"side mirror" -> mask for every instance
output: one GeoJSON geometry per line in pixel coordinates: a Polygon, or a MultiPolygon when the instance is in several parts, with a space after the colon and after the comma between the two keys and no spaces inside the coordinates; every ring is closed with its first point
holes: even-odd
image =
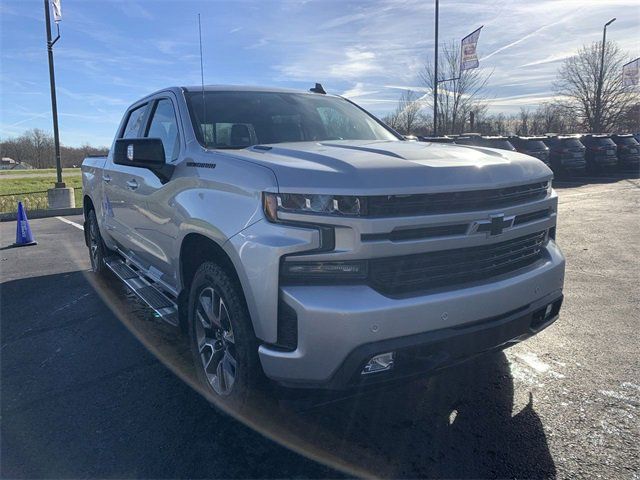
{"type": "Polygon", "coordinates": [[[158,138],[136,138],[132,139],[116,139],[113,158],[114,164],[153,169],[151,170],[162,168],[165,164],[165,154],[162,141],[158,138]]]}

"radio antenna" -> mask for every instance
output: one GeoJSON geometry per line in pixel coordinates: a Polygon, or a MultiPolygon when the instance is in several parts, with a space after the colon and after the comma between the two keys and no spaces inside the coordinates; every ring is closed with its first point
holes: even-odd
{"type": "Polygon", "coordinates": [[[203,114],[201,122],[202,127],[201,127],[203,135],[203,141],[206,143],[204,127],[205,125],[206,107],[205,100],[204,79],[203,60],[202,41],[201,24],[200,13],[198,13],[198,18],[199,40],[200,55],[201,77],[201,90],[202,94],[203,114]]]}

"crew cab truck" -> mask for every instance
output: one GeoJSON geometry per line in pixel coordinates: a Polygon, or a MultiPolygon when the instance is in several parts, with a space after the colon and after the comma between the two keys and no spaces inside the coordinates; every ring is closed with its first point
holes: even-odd
{"type": "Polygon", "coordinates": [[[505,348],[541,331],[557,319],[561,307],[565,261],[556,243],[557,196],[551,185],[552,173],[542,161],[516,152],[478,147],[408,141],[370,114],[344,98],[326,94],[320,85],[309,92],[242,87],[209,86],[168,88],[141,99],[126,111],[108,156],[85,158],[82,167],[86,241],[95,272],[111,271],[164,319],[187,332],[199,379],[210,392],[228,402],[242,402],[266,377],[288,387],[340,389],[421,375],[490,350],[505,348]]]}

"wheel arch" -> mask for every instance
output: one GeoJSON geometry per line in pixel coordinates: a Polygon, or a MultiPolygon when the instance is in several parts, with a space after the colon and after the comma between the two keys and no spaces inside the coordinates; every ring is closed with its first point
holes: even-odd
{"type": "Polygon", "coordinates": [[[183,239],[180,246],[179,261],[179,269],[180,293],[178,297],[181,328],[186,329],[188,317],[187,312],[189,291],[191,283],[198,268],[204,261],[211,261],[221,266],[230,276],[240,289],[241,297],[250,316],[254,328],[252,311],[247,302],[246,290],[231,257],[218,242],[200,233],[188,233],[183,239]]]}
{"type": "Polygon", "coordinates": [[[84,229],[84,233],[85,243],[88,248],[89,246],[89,231],[87,223],[88,219],[89,212],[93,210],[95,213],[95,207],[91,198],[89,195],[85,194],[83,197],[83,203],[84,229]]]}

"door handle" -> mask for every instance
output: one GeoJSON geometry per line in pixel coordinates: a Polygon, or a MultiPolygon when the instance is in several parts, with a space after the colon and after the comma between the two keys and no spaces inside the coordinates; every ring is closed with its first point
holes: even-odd
{"type": "Polygon", "coordinates": [[[133,179],[126,182],[129,189],[134,190],[138,188],[139,186],[138,182],[134,179],[133,179]]]}
{"type": "Polygon", "coordinates": [[[109,183],[111,181],[111,177],[109,175],[105,175],[103,176],[103,180],[105,183],[109,183]]]}

